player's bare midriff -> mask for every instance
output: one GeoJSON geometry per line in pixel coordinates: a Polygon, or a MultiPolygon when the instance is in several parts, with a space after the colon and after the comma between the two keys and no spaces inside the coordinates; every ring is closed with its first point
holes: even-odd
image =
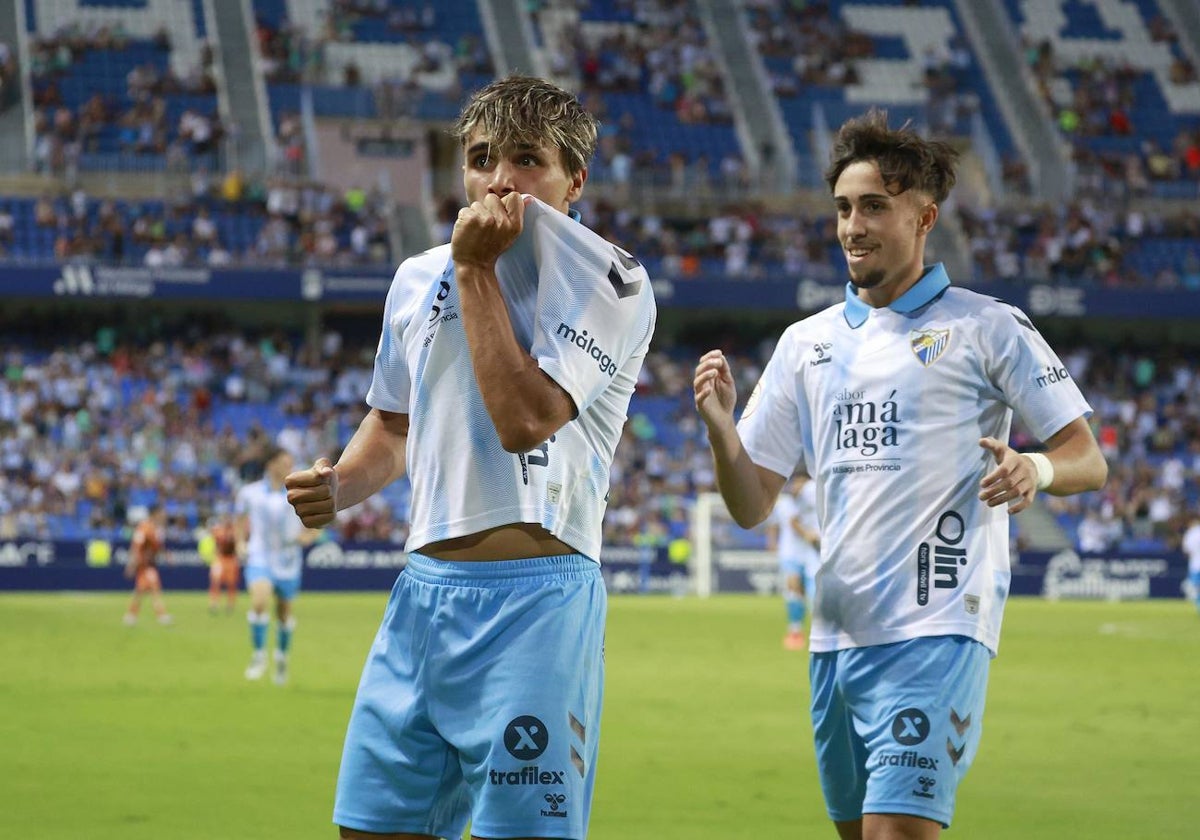
{"type": "Polygon", "coordinates": [[[469,535],[433,542],[418,549],[419,553],[438,559],[449,561],[488,561],[550,556],[576,553],[575,549],[553,535],[539,525],[528,523],[512,523],[469,535]]]}

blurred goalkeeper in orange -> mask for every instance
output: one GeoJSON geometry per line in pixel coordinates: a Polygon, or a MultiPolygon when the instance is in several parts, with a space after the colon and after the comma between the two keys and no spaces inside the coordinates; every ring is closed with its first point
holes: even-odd
{"type": "Polygon", "coordinates": [[[222,589],[226,594],[226,613],[230,614],[234,611],[240,579],[239,547],[236,529],[229,517],[221,516],[210,529],[210,535],[213,541],[214,553],[210,567],[209,612],[214,615],[218,610],[222,589]]]}
{"type": "Polygon", "coordinates": [[[128,560],[124,569],[126,577],[134,579],[134,589],[128,609],[124,617],[124,623],[129,626],[136,625],[143,596],[148,594],[159,624],[169,625],[172,620],[166,609],[162,594],[162,587],[157,565],[159,556],[165,544],[166,511],[161,504],[155,504],[146,517],[136,526],[131,542],[128,560]]]}

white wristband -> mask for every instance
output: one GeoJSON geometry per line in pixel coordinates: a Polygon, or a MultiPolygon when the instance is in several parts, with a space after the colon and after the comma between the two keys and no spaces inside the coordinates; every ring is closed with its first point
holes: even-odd
{"type": "Polygon", "coordinates": [[[1045,489],[1053,482],[1055,473],[1053,465],[1049,458],[1045,454],[1039,453],[1020,453],[1033,462],[1037,473],[1036,485],[1039,490],[1045,489]]]}

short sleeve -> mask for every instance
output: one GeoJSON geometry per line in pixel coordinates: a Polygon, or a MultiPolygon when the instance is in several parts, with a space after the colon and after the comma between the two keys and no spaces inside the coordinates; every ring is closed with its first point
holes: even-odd
{"type": "Polygon", "coordinates": [[[1091,416],[1092,410],[1068,370],[1031,321],[1019,308],[1000,302],[991,315],[987,342],[981,344],[991,350],[987,360],[988,376],[1002,394],[1005,402],[1017,412],[1031,432],[1044,441],[1076,419],[1091,416]]]}
{"type": "Polygon", "coordinates": [[[242,516],[249,514],[248,493],[248,487],[251,485],[245,485],[237,491],[234,502],[234,510],[237,515],[242,516]]]}
{"type": "Polygon", "coordinates": [[[383,322],[374,362],[372,381],[366,399],[367,404],[379,410],[408,414],[411,383],[411,377],[404,351],[402,312],[403,295],[401,277],[406,267],[403,263],[398,269],[390,287],[385,305],[383,322]]]}
{"type": "Polygon", "coordinates": [[[795,354],[796,335],[794,326],[784,334],[747,402],[737,426],[743,444],[754,463],[786,478],[798,469],[806,470],[801,419],[800,393],[797,382],[795,354]]]}

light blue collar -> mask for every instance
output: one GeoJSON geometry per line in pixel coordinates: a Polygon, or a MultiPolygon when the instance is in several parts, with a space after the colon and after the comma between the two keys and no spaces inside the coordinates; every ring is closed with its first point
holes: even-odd
{"type": "Polygon", "coordinates": [[[582,218],[580,212],[574,209],[569,209],[568,214],[573,220],[577,222],[581,222],[582,218]]]}
{"type": "MultiPolygon", "coordinates": [[[[909,314],[927,305],[936,298],[951,284],[942,262],[926,267],[921,278],[897,299],[887,307],[898,313],[909,314]]],[[[852,283],[847,283],[844,316],[849,326],[855,330],[867,320],[872,307],[857,296],[856,289],[852,283]]]]}

